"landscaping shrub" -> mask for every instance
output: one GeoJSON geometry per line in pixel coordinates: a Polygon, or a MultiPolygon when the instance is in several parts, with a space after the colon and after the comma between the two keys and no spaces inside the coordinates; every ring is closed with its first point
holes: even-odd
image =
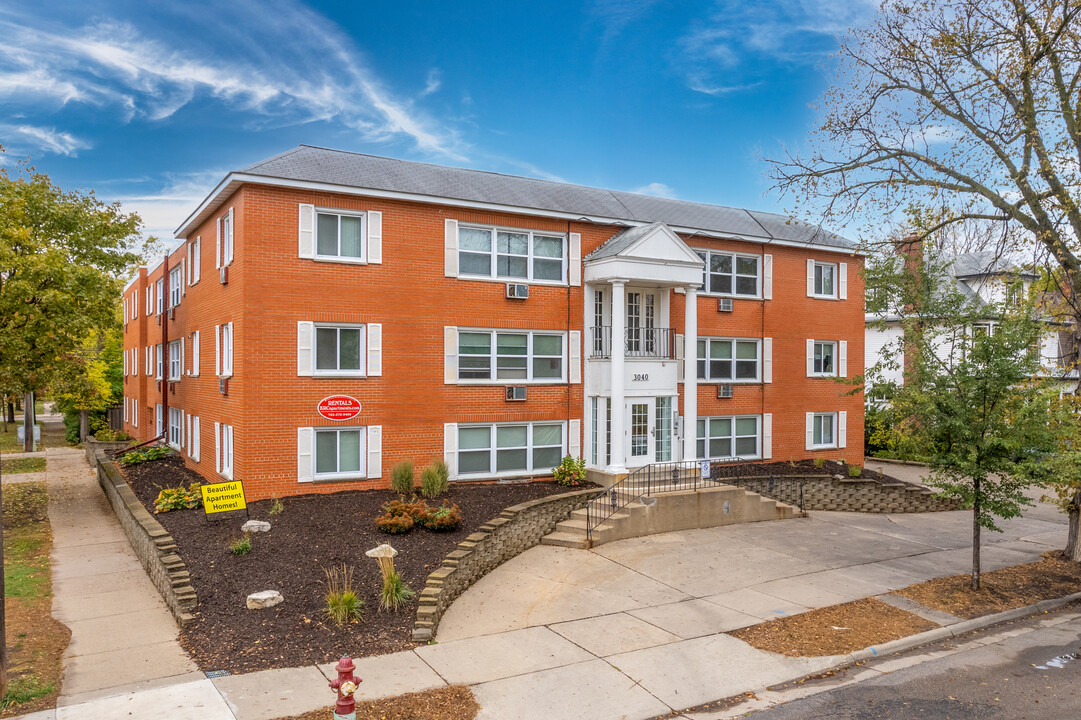
{"type": "Polygon", "coordinates": [[[158,460],[172,454],[172,450],[164,446],[157,446],[144,450],[133,450],[126,453],[121,457],[121,464],[125,466],[131,466],[139,464],[143,462],[158,460]]]}
{"type": "Polygon", "coordinates": [[[396,515],[387,514],[376,518],[375,522],[380,531],[390,534],[403,534],[409,532],[413,527],[415,523],[414,518],[410,514],[396,515]]]}
{"type": "Polygon", "coordinates": [[[391,486],[394,491],[400,495],[404,496],[412,493],[414,486],[414,470],[412,461],[405,460],[395,465],[391,472],[391,486]]]}
{"type": "Polygon", "coordinates": [[[117,431],[107,427],[98,430],[94,435],[95,439],[99,441],[106,442],[128,441],[132,439],[130,435],[125,431],[121,430],[117,431]]]}
{"type": "Polygon", "coordinates": [[[820,457],[813,459],[813,463],[814,467],[819,468],[823,468],[825,463],[825,459],[820,457]]]}
{"type": "Polygon", "coordinates": [[[363,602],[357,595],[353,585],[353,568],[342,563],[341,567],[323,568],[325,576],[326,593],[324,599],[326,603],[325,614],[339,626],[352,621],[360,619],[362,610],[363,602]]]}
{"type": "Polygon", "coordinates": [[[441,458],[428,465],[421,473],[421,494],[427,498],[434,498],[447,491],[449,485],[448,478],[448,473],[446,464],[441,458]]]}
{"type": "Polygon", "coordinates": [[[382,508],[387,515],[394,516],[402,516],[409,515],[415,522],[424,517],[430,511],[425,500],[418,500],[414,495],[411,501],[407,502],[403,500],[394,500],[383,504],[382,508]]]}
{"type": "Polygon", "coordinates": [[[430,508],[422,522],[423,526],[432,531],[437,532],[447,532],[455,530],[461,526],[462,520],[462,514],[460,508],[457,504],[452,504],[448,507],[445,503],[442,507],[436,508],[430,508]]]}
{"type": "Polygon", "coordinates": [[[576,460],[569,455],[563,458],[560,465],[553,469],[553,475],[556,482],[561,485],[568,486],[577,486],[585,482],[586,472],[586,464],[584,458],[576,460]]]}
{"type": "Polygon", "coordinates": [[[281,514],[284,510],[284,504],[282,500],[278,498],[273,498],[268,513],[271,516],[277,516],[281,514]]]}
{"type": "Polygon", "coordinates": [[[862,467],[858,465],[848,465],[848,476],[851,478],[857,478],[861,475],[862,471],[862,467]]]}
{"type": "Polygon", "coordinates": [[[197,482],[186,488],[180,487],[162,489],[154,503],[155,513],[161,513],[175,510],[199,508],[202,504],[200,486],[197,482]]]}
{"type": "Polygon", "coordinates": [[[385,610],[396,611],[411,598],[416,594],[405,584],[398,572],[392,569],[384,575],[384,580],[380,600],[380,608],[385,610]]]}
{"type": "Polygon", "coordinates": [[[251,533],[244,533],[244,535],[231,541],[229,545],[230,552],[235,555],[240,556],[248,554],[252,550],[251,533]]]}

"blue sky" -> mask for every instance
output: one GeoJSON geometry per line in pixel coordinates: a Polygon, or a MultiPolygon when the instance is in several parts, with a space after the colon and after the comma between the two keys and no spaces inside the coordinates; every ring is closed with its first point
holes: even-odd
{"type": "Polygon", "coordinates": [[[816,116],[811,107],[826,87],[833,36],[875,11],[869,0],[673,1],[495,2],[232,0],[228,2],[96,0],[9,1],[0,7],[0,143],[7,149],[0,162],[9,166],[25,155],[63,187],[87,189],[141,214],[148,232],[171,239],[173,230],[224,174],[302,143],[763,210],[781,211],[788,205],[770,194],[760,157],[804,142],[816,116]]]}

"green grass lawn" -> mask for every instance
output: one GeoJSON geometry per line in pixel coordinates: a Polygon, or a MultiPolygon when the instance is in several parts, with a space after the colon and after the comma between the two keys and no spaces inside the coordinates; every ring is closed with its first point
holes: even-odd
{"type": "MultiPolygon", "coordinates": [[[[23,445],[17,442],[17,425],[22,423],[13,424],[7,423],[7,433],[2,430],[3,425],[0,425],[0,453],[23,452],[23,445]]],[[[38,445],[39,449],[44,449],[46,442],[46,436],[43,432],[42,440],[38,445]]]]}
{"type": "Polygon", "coordinates": [[[0,473],[5,475],[10,474],[42,472],[46,470],[46,458],[30,457],[32,458],[16,458],[0,460],[0,473]]]}

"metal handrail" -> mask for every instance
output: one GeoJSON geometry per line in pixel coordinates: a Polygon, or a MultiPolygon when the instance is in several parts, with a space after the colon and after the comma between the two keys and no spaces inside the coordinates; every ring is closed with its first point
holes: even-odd
{"type": "Polygon", "coordinates": [[[714,478],[714,468],[720,466],[739,466],[744,462],[739,458],[719,458],[706,461],[691,460],[651,464],[638,468],[590,501],[586,506],[587,518],[586,535],[591,541],[593,530],[622,509],[639,499],[655,495],[686,490],[697,490],[700,486],[724,484],[714,478]],[[704,461],[710,463],[707,477],[703,478],[701,469],[704,461]]]}
{"type": "MultiPolygon", "coordinates": [[[[674,329],[657,327],[627,327],[624,332],[624,357],[637,358],[653,358],[670,359],[674,357],[674,329]]],[[[599,358],[610,358],[612,353],[612,326],[592,326],[590,330],[590,357],[599,358]]]]}

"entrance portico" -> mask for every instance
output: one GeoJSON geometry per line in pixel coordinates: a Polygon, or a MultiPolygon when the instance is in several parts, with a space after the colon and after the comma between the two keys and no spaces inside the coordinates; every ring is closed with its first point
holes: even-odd
{"type": "Polygon", "coordinates": [[[699,255],[662,222],[628,229],[616,235],[584,259],[585,327],[590,328],[585,382],[588,464],[612,474],[623,474],[632,468],[652,463],[694,457],[697,414],[697,292],[702,283],[704,263],[699,255]],[[686,294],[682,333],[676,334],[672,314],[673,293],[686,294]],[[684,384],[682,422],[678,421],[680,382],[684,384]]]}

